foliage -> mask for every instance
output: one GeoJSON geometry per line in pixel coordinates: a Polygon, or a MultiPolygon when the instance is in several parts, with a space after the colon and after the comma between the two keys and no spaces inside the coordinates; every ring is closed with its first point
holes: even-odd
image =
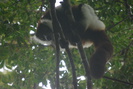
{"type": "MultiPolygon", "coordinates": [[[[42,45],[38,44],[31,43],[30,38],[30,30],[35,31],[37,22],[41,16],[45,8],[48,8],[48,0],[1,0],[0,3],[0,68],[5,70],[2,72],[0,72],[0,89],[42,89],[37,85],[42,82],[43,85],[47,85],[49,80],[52,88],[55,86],[55,62],[54,49],[51,47],[43,47],[42,45]]],[[[107,34],[109,35],[111,40],[114,47],[114,54],[111,61],[107,65],[107,71],[105,75],[106,76],[114,78],[132,83],[133,79],[132,75],[133,73],[133,65],[132,67],[133,61],[133,24],[132,25],[133,20],[133,16],[131,13],[133,10],[133,4],[132,0],[94,0],[71,0],[71,4],[88,3],[95,9],[97,14],[100,18],[107,26],[107,34]],[[123,21],[120,23],[118,22],[123,21]],[[116,25],[114,24],[119,23],[116,25]]],[[[70,64],[66,53],[61,51],[61,60],[64,60],[68,70],[60,71],[60,76],[61,80],[60,81],[62,89],[72,89],[72,76],[70,64]]],[[[103,78],[98,80],[93,79],[95,89],[132,89],[133,86],[120,83],[115,81],[109,80],[103,78]]],[[[72,49],[74,60],[76,67],[77,77],[84,76],[83,66],[80,59],[77,49],[72,49]]],[[[85,80],[79,80],[78,81],[79,85],[79,89],[85,89],[85,80]]],[[[88,57],[89,58],[93,51],[91,46],[91,48],[85,50],[88,57]]],[[[63,61],[60,64],[60,68],[64,67],[63,61]]]]}

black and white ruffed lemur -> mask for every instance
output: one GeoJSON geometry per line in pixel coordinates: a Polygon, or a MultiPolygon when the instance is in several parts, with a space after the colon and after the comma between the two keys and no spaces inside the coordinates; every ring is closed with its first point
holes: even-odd
{"type": "MultiPolygon", "coordinates": [[[[105,70],[105,66],[106,62],[110,59],[113,53],[113,47],[108,37],[105,32],[105,27],[104,23],[100,20],[99,19],[95,13],[93,8],[90,6],[86,4],[79,4],[81,5],[76,5],[72,6],[72,12],[74,16],[76,24],[77,24],[77,28],[76,35],[77,33],[80,37],[82,42],[82,44],[84,48],[89,47],[93,44],[95,48],[95,50],[91,57],[89,62],[90,64],[90,70],[92,77],[97,78],[101,78],[104,74],[105,70]]],[[[49,9],[47,10],[43,16],[41,18],[38,23],[37,31],[35,37],[34,35],[34,40],[38,41],[39,43],[44,44],[51,45],[53,42],[52,31],[53,27],[52,26],[52,22],[49,9]]],[[[61,25],[65,36],[69,42],[69,48],[76,48],[76,45],[71,42],[73,38],[72,35],[72,34],[69,28],[70,28],[69,22],[67,18],[63,8],[61,4],[60,6],[56,7],[56,11],[58,19],[61,25]]]]}

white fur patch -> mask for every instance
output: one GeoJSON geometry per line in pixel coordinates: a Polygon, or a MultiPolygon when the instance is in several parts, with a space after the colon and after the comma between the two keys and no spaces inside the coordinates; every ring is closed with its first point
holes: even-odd
{"type": "Polygon", "coordinates": [[[94,30],[105,30],[105,26],[103,22],[100,20],[99,19],[95,13],[94,10],[90,5],[84,4],[81,9],[82,12],[84,16],[84,19],[80,22],[84,24],[83,25],[87,30],[88,27],[94,30]]]}
{"type": "Polygon", "coordinates": [[[62,5],[60,5],[56,7],[56,10],[60,10],[59,11],[63,10],[62,5]]]}
{"type": "Polygon", "coordinates": [[[34,35],[32,39],[34,41],[46,46],[52,45],[53,41],[45,41],[41,40],[37,37],[34,35]]]}
{"type": "Polygon", "coordinates": [[[92,46],[93,43],[89,41],[86,41],[84,45],[83,44],[83,48],[90,48],[88,47],[92,46]]]}
{"type": "MultiPolygon", "coordinates": [[[[45,41],[41,40],[37,37],[34,35],[31,39],[31,41],[39,43],[45,46],[49,46],[53,44],[53,43],[52,39],[51,41],[45,41]]],[[[87,48],[91,46],[93,43],[89,41],[85,42],[85,44],[83,46],[83,48],[87,48]]],[[[74,46],[69,43],[69,47],[70,49],[73,48],[77,48],[77,46],[74,46]]],[[[60,50],[63,51],[64,51],[64,49],[60,47],[60,50]]]]}
{"type": "MultiPolygon", "coordinates": [[[[89,41],[87,41],[83,44],[83,48],[89,48],[93,43],[89,41]]],[[[74,46],[69,43],[69,48],[77,48],[77,46],[74,46]]]]}
{"type": "Polygon", "coordinates": [[[51,20],[47,19],[40,19],[40,23],[44,24],[51,28],[52,29],[53,29],[52,22],[51,20]]]}

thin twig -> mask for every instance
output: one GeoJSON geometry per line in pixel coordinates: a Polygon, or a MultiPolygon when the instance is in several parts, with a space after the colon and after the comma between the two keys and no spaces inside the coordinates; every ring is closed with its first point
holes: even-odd
{"type": "Polygon", "coordinates": [[[129,18],[127,17],[117,23],[111,26],[107,27],[107,30],[109,30],[116,26],[120,24],[127,19],[129,18]]]}
{"type": "Polygon", "coordinates": [[[133,85],[133,83],[131,83],[120,80],[114,78],[106,77],[108,76],[103,76],[103,78],[115,81],[126,84],[131,85],[133,85]]]}

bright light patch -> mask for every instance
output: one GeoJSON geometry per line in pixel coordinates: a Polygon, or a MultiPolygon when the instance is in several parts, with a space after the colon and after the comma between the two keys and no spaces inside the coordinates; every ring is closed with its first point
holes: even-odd
{"type": "Polygon", "coordinates": [[[2,68],[1,67],[0,72],[4,72],[4,69],[2,68]]]}
{"type": "Polygon", "coordinates": [[[13,65],[12,70],[15,70],[17,68],[17,64],[16,66],[14,66],[13,65]]]}
{"type": "Polygon", "coordinates": [[[85,76],[81,76],[76,79],[82,80],[85,80],[85,76]]]}
{"type": "Polygon", "coordinates": [[[8,72],[12,72],[12,70],[8,68],[5,66],[4,65],[4,69],[8,71],[8,72]]]}
{"type": "Polygon", "coordinates": [[[36,33],[32,30],[30,30],[30,34],[34,34],[36,33]]]}
{"type": "Polygon", "coordinates": [[[22,73],[22,71],[19,72],[22,73]]]}
{"type": "Polygon", "coordinates": [[[61,5],[60,2],[64,1],[62,0],[56,0],[55,6],[57,7],[57,6],[61,5]]]}
{"type": "Polygon", "coordinates": [[[40,82],[38,86],[42,88],[43,89],[51,89],[50,85],[50,81],[48,79],[47,81],[47,85],[46,86],[42,84],[44,83],[40,82]]]}
{"type": "Polygon", "coordinates": [[[32,46],[32,50],[36,49],[35,48],[35,46],[32,46]]]}
{"type": "Polygon", "coordinates": [[[20,25],[20,22],[17,22],[18,25],[20,25]]]}
{"type": "Polygon", "coordinates": [[[4,67],[0,69],[0,73],[1,72],[4,74],[8,74],[6,73],[11,72],[17,68],[17,64],[16,66],[13,66],[12,69],[10,69],[5,66],[4,67]]]}
{"type": "Polygon", "coordinates": [[[25,78],[22,78],[22,81],[25,81],[25,78]]]}
{"type": "Polygon", "coordinates": [[[61,62],[63,66],[64,67],[59,68],[60,71],[68,71],[65,63],[64,60],[61,60],[61,62]]]}
{"type": "Polygon", "coordinates": [[[29,74],[31,71],[32,70],[28,70],[29,74]]]}
{"type": "Polygon", "coordinates": [[[111,70],[111,67],[109,67],[108,70],[111,70]]]}
{"type": "Polygon", "coordinates": [[[43,85],[41,81],[39,84],[39,87],[42,87],[43,85]]]}
{"type": "Polygon", "coordinates": [[[12,83],[6,83],[10,86],[12,86],[14,84],[12,83]]]}

